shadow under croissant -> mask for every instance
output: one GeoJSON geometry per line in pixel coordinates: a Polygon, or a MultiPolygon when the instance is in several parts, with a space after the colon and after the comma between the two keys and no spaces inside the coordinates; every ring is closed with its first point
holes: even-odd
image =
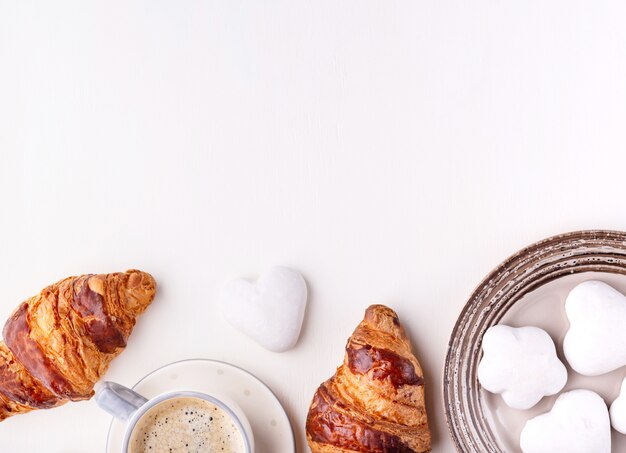
{"type": "Polygon", "coordinates": [[[416,336],[414,335],[410,326],[410,317],[402,312],[398,312],[399,319],[410,341],[413,352],[420,363],[424,377],[426,410],[428,418],[431,437],[431,446],[433,451],[435,451],[440,438],[437,424],[435,423],[434,414],[436,410],[441,404],[439,396],[441,393],[440,383],[437,377],[436,371],[439,367],[429,366],[426,363],[426,355],[422,354],[423,351],[417,346],[426,342],[424,338],[423,341],[417,341],[416,336]]]}

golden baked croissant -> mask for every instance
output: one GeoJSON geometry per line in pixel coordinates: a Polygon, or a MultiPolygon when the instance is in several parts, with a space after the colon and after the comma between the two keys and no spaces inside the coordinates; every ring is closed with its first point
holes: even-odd
{"type": "Polygon", "coordinates": [[[308,414],[306,424],[307,441],[313,453],[369,452],[374,453],[404,453],[429,452],[431,440],[424,400],[423,374],[420,365],[412,352],[410,343],[394,311],[384,305],[373,305],[366,309],[364,318],[347,342],[344,362],[333,377],[320,385],[313,398],[308,414]]]}
{"type": "Polygon", "coordinates": [[[137,270],[130,270],[124,273],[100,274],[66,278],[46,288],[39,294],[23,302],[14,312],[6,323],[3,332],[4,342],[0,342],[0,421],[13,415],[36,409],[56,407],[70,401],[89,399],[93,394],[94,385],[107,369],[109,364],[123,349],[135,323],[136,316],[143,312],[151,302],[155,294],[156,284],[151,275],[137,270]]]}

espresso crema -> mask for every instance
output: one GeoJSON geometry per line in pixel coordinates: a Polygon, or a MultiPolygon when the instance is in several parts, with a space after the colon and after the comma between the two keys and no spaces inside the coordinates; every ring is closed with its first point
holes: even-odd
{"type": "Polygon", "coordinates": [[[145,453],[206,452],[245,453],[245,444],[241,433],[232,417],[225,411],[211,402],[200,398],[186,397],[169,399],[156,405],[147,411],[139,420],[134,428],[130,439],[129,448],[129,453],[145,453]]]}

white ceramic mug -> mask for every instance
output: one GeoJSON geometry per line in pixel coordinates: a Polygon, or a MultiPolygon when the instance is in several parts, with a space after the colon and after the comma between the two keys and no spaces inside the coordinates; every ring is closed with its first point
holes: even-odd
{"type": "Polygon", "coordinates": [[[127,422],[122,447],[122,453],[128,453],[130,440],[134,430],[140,420],[150,409],[167,400],[177,398],[197,398],[210,402],[224,411],[231,419],[240,432],[244,445],[244,453],[254,453],[254,441],[251,427],[242,410],[234,403],[230,401],[226,402],[208,394],[192,391],[174,391],[161,394],[153,398],[148,399],[128,388],[113,382],[103,382],[97,390],[95,397],[98,406],[118,419],[127,422]]]}

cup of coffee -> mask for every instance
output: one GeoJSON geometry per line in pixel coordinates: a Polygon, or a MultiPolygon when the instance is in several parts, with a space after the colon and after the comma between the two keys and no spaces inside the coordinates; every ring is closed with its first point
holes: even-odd
{"type": "Polygon", "coordinates": [[[221,451],[235,453],[254,453],[254,443],[251,427],[243,412],[235,403],[206,394],[193,391],[173,391],[148,399],[130,389],[113,382],[104,382],[97,391],[95,398],[98,405],[115,417],[126,422],[126,426],[122,448],[122,453],[209,451],[221,451]]]}

